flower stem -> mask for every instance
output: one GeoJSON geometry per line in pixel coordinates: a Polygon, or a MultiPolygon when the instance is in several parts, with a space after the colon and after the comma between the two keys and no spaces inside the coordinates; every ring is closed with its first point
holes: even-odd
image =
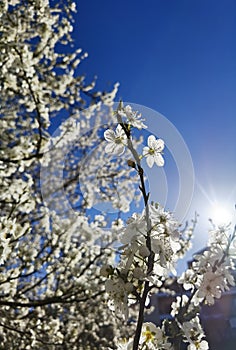
{"type": "MultiPolygon", "coordinates": [[[[140,187],[139,187],[143,197],[145,208],[145,214],[147,226],[146,245],[150,252],[148,259],[147,266],[147,275],[150,275],[153,270],[154,260],[154,254],[152,251],[150,233],[151,235],[151,221],[149,215],[149,207],[148,205],[149,195],[146,191],[143,168],[141,166],[140,159],[138,154],[136,150],[134,149],[130,135],[123,124],[121,124],[126,134],[127,138],[127,145],[135,160],[137,167],[140,180],[140,187]]],[[[138,350],[141,335],[142,327],[144,320],[144,313],[146,301],[148,294],[150,290],[149,281],[144,281],[144,290],[139,302],[139,311],[137,324],[134,339],[133,346],[133,350],[138,350]]]]}

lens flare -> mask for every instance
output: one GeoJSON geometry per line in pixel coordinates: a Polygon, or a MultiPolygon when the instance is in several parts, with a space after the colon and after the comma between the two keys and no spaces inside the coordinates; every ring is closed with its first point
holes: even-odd
{"type": "Polygon", "coordinates": [[[232,216],[232,210],[229,209],[226,205],[217,203],[213,203],[211,210],[210,220],[211,218],[213,222],[213,223],[221,225],[222,224],[228,224],[231,222],[232,222],[233,217],[232,216]]]}

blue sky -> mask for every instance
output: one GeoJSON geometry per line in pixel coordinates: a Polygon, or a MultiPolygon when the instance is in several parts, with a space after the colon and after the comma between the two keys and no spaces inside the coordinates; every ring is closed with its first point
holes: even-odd
{"type": "Polygon", "coordinates": [[[196,247],[205,240],[200,231],[209,226],[207,219],[212,213],[209,202],[216,201],[232,208],[236,200],[236,140],[235,136],[236,128],[235,114],[236,110],[236,0],[154,0],[140,1],[80,0],[78,4],[78,11],[74,35],[79,46],[90,54],[81,66],[81,72],[86,74],[87,79],[97,76],[98,88],[108,91],[115,82],[120,82],[118,98],[146,106],[159,112],[171,121],[181,134],[191,152],[196,178],[195,192],[189,216],[196,210],[200,213],[199,235],[196,239],[196,247]]]}

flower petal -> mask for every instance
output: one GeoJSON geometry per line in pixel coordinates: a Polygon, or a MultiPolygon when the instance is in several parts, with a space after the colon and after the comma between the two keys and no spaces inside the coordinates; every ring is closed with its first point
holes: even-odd
{"type": "Polygon", "coordinates": [[[153,142],[157,141],[156,140],[156,139],[154,135],[150,135],[148,138],[148,144],[149,148],[153,148],[152,145],[153,147],[153,142]]]}
{"type": "Polygon", "coordinates": [[[108,153],[113,153],[114,152],[115,144],[113,143],[108,143],[105,148],[105,152],[108,153]]]}
{"type": "Polygon", "coordinates": [[[121,125],[119,123],[118,126],[116,128],[116,135],[119,136],[125,136],[125,133],[121,125]]]}
{"type": "Polygon", "coordinates": [[[156,162],[157,166],[161,166],[160,167],[164,166],[164,159],[160,153],[156,153],[154,156],[155,164],[156,162]]]}
{"type": "Polygon", "coordinates": [[[115,132],[112,130],[109,129],[105,131],[104,134],[104,138],[109,142],[114,142],[115,136],[115,132]]]}
{"type": "Polygon", "coordinates": [[[122,155],[124,153],[125,149],[124,145],[122,144],[116,144],[114,149],[114,153],[118,155],[122,155]]]}
{"type": "Polygon", "coordinates": [[[155,146],[155,151],[159,152],[163,151],[164,147],[164,141],[162,139],[158,139],[157,141],[156,139],[155,146]]]}
{"type": "Polygon", "coordinates": [[[148,155],[146,159],[147,164],[151,169],[153,167],[154,161],[154,157],[150,155],[148,155]]]}
{"type": "Polygon", "coordinates": [[[142,152],[143,156],[148,156],[149,152],[149,147],[145,146],[144,148],[143,146],[143,154],[142,152]]]}

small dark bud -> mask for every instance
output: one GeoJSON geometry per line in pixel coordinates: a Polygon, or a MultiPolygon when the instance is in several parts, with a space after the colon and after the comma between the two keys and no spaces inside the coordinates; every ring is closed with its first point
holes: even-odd
{"type": "Polygon", "coordinates": [[[128,160],[127,162],[128,166],[132,168],[136,168],[136,165],[134,161],[132,160],[128,160]]]}

